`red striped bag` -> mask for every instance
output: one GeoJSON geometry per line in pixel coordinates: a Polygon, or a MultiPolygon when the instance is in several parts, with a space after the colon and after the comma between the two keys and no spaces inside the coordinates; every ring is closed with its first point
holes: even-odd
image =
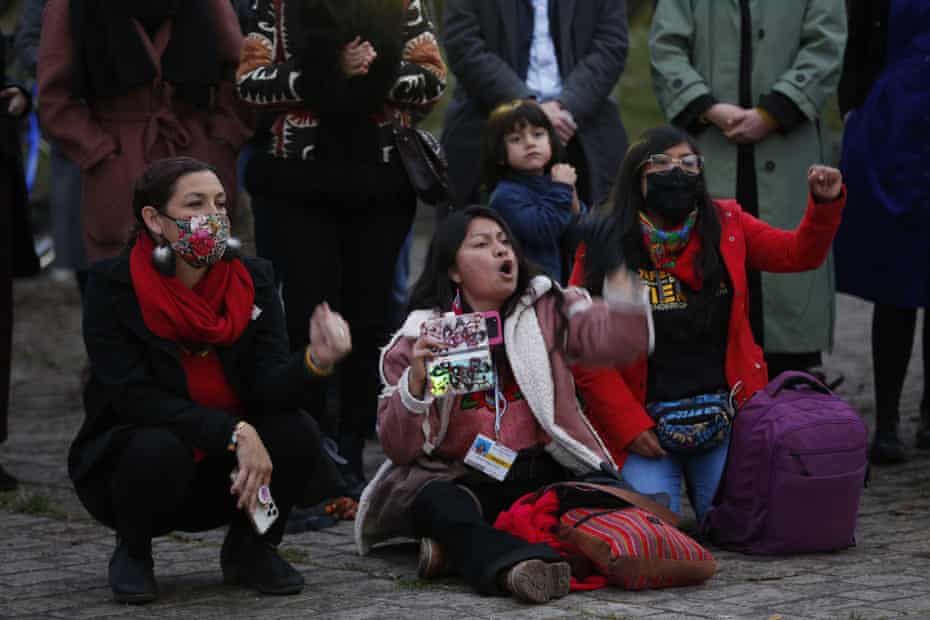
{"type": "Polygon", "coordinates": [[[570,510],[561,516],[558,532],[559,539],[588,559],[613,585],[630,590],[701,584],[715,574],[716,564],[711,554],[694,540],[679,530],[648,511],[634,507],[607,510],[592,508],[579,508],[570,510]]]}

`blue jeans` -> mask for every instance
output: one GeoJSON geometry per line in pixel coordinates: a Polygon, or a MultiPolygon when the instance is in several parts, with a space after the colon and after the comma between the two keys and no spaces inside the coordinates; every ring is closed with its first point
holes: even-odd
{"type": "Polygon", "coordinates": [[[670,509],[677,513],[681,512],[680,502],[682,477],[685,481],[690,502],[694,508],[698,522],[702,520],[715,494],[725,466],[728,452],[729,439],[709,451],[690,456],[667,453],[664,457],[657,459],[643,457],[633,453],[629,454],[622,468],[622,475],[640,493],[649,494],[661,492],[669,493],[670,498],[670,509]]]}

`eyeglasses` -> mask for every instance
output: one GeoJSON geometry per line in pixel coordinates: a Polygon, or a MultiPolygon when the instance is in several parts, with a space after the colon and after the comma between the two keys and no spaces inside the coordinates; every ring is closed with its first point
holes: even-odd
{"type": "Polygon", "coordinates": [[[693,175],[697,175],[701,173],[704,165],[704,157],[692,154],[677,159],[665,154],[652,154],[641,164],[640,168],[648,164],[654,167],[655,171],[667,171],[676,166],[682,169],[686,174],[693,175]]]}

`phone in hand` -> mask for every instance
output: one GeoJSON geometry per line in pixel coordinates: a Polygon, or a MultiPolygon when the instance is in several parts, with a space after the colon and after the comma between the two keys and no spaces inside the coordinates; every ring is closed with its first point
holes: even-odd
{"type": "MultiPolygon", "coordinates": [[[[267,486],[259,487],[257,500],[253,509],[247,508],[246,513],[256,532],[260,535],[264,535],[279,516],[279,512],[267,486]]],[[[238,476],[239,471],[236,467],[230,474],[231,481],[235,482],[238,476]]]]}
{"type": "Polygon", "coordinates": [[[450,394],[463,394],[490,389],[494,385],[495,373],[490,347],[501,343],[503,339],[499,314],[493,311],[457,315],[450,313],[424,322],[421,327],[421,334],[442,342],[444,346],[426,365],[429,389],[433,396],[442,396],[450,394]]]}

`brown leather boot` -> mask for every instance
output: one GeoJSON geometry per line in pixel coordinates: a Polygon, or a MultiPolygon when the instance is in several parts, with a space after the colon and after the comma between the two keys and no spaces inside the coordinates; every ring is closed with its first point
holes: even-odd
{"type": "Polygon", "coordinates": [[[548,562],[538,559],[532,559],[520,562],[512,567],[508,572],[506,578],[506,589],[512,593],[515,598],[524,602],[537,604],[549,602],[551,599],[564,597],[569,592],[571,571],[569,563],[563,561],[555,562],[548,562]]]}
{"type": "Polygon", "coordinates": [[[442,549],[436,541],[430,538],[421,538],[420,545],[419,558],[417,572],[419,578],[425,580],[437,579],[448,574],[448,569],[442,549]]]}

